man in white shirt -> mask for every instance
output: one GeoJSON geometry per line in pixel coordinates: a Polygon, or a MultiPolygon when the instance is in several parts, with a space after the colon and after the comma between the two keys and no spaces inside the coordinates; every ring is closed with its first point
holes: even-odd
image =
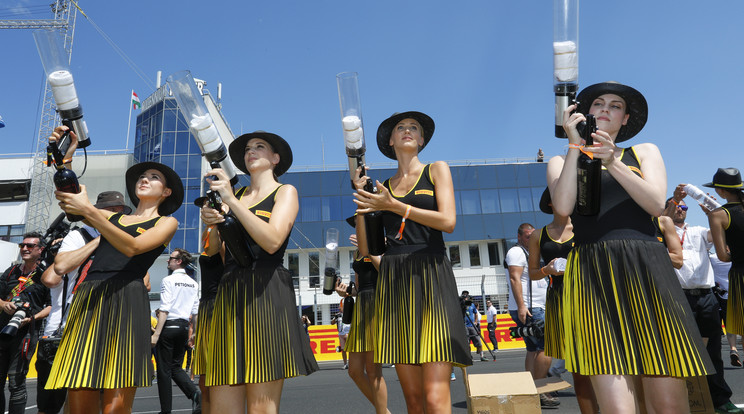
{"type": "Polygon", "coordinates": [[[161,407],[161,413],[170,413],[172,408],[172,391],[171,378],[192,403],[193,412],[201,412],[200,402],[201,398],[200,392],[183,369],[182,366],[189,334],[189,326],[198,310],[198,285],[196,281],[186,274],[185,268],[193,261],[190,253],[183,249],[177,248],[172,251],[168,260],[168,268],[173,273],[164,278],[161,285],[161,303],[159,308],[158,323],[152,336],[151,342],[156,348],[157,378],[159,398],[161,407]]]}
{"type": "MultiPolygon", "coordinates": [[[[528,241],[535,229],[530,223],[522,223],[518,229],[518,244],[508,251],[505,260],[507,266],[509,279],[509,302],[510,315],[519,328],[530,322],[544,326],[544,312],[548,283],[545,279],[531,282],[528,269],[528,241]]],[[[531,373],[534,379],[546,378],[553,358],[544,355],[544,337],[524,336],[524,341],[527,352],[525,363],[525,369],[531,373]]],[[[546,394],[540,394],[541,407],[554,407],[560,404],[557,398],[546,394]]]]}
{"type": "Polygon", "coordinates": [[[709,251],[713,246],[711,233],[709,229],[701,226],[691,226],[686,223],[687,206],[683,200],[686,195],[683,184],[679,184],[674,192],[674,196],[668,199],[664,215],[671,217],[678,235],[682,244],[683,254],[683,266],[675,271],[689,303],[707,350],[717,372],[706,376],[713,404],[717,411],[739,413],[744,412],[733,405],[730,400],[732,393],[724,378],[723,363],[721,356],[721,319],[719,311],[719,303],[712,290],[715,284],[714,274],[709,257],[709,251]]]}
{"type": "Polygon", "coordinates": [[[498,345],[496,336],[495,332],[497,325],[497,311],[490,300],[487,300],[486,305],[487,309],[486,310],[487,332],[488,330],[489,339],[493,346],[496,351],[498,350],[498,345]]]}

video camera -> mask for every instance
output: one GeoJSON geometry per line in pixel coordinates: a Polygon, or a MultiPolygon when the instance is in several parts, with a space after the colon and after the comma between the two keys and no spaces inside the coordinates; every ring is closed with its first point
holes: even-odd
{"type": "Polygon", "coordinates": [[[65,237],[70,232],[70,224],[64,221],[65,213],[61,213],[52,223],[40,240],[40,245],[44,248],[37,263],[40,272],[42,272],[48,268],[53,263],[57,253],[62,244],[60,243],[53,244],[54,241],[65,237]]]}

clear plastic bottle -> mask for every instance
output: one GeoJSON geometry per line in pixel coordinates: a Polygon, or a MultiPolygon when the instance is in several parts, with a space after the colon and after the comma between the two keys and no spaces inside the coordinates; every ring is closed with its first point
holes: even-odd
{"type": "Polygon", "coordinates": [[[684,188],[685,192],[689,195],[694,199],[698,201],[698,203],[708,210],[712,211],[722,206],[718,202],[711,197],[695,186],[691,184],[686,184],[684,188]]]}

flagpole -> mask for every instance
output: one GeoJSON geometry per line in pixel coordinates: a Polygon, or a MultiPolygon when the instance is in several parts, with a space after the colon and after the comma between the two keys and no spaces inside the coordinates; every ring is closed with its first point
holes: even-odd
{"type": "Polygon", "coordinates": [[[130,131],[131,119],[131,114],[133,106],[132,99],[133,94],[135,93],[131,89],[129,108],[128,126],[127,129],[126,142],[125,151],[128,151],[128,144],[130,131]]]}

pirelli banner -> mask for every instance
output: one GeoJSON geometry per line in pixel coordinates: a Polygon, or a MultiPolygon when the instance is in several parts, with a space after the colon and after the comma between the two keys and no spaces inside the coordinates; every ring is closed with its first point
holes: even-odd
{"type": "MultiPolygon", "coordinates": [[[[341,360],[342,356],[338,348],[340,344],[338,332],[336,325],[319,325],[309,327],[309,333],[311,346],[317,361],[324,361],[341,360]]],[[[509,328],[517,326],[508,314],[499,314],[497,317],[497,326],[495,334],[499,349],[513,349],[524,348],[524,342],[522,338],[515,339],[510,337],[509,328]]],[[[489,337],[485,315],[480,321],[481,334],[489,348],[494,349],[489,337]]],[[[475,352],[476,350],[471,343],[471,351],[475,352]]]]}

